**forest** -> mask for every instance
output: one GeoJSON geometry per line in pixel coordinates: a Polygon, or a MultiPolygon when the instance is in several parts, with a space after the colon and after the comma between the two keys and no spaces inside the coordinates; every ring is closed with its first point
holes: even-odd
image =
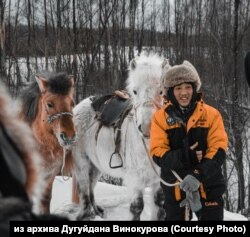
{"type": "Polygon", "coordinates": [[[250,164],[249,139],[250,91],[245,80],[244,63],[244,56],[250,49],[250,1],[245,0],[96,0],[0,0],[0,78],[8,87],[13,97],[17,97],[23,86],[33,78],[35,74],[44,71],[66,71],[76,77],[75,96],[76,103],[89,95],[109,93],[115,90],[124,88],[130,60],[143,52],[153,52],[169,59],[171,65],[179,64],[188,59],[198,69],[202,82],[202,90],[206,102],[214,106],[222,113],[229,139],[229,148],[227,154],[227,160],[223,168],[228,187],[225,196],[225,208],[229,211],[238,212],[250,218],[250,164]]]}

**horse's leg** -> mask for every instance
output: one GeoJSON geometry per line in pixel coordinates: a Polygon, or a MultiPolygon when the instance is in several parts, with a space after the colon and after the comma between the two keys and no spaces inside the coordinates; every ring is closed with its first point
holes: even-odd
{"type": "Polygon", "coordinates": [[[79,195],[79,190],[78,190],[76,178],[74,174],[72,176],[72,203],[79,204],[80,200],[79,195]]]}
{"type": "Polygon", "coordinates": [[[132,220],[134,221],[138,221],[140,220],[140,216],[143,210],[144,206],[143,193],[142,191],[138,191],[136,196],[133,200],[130,206],[130,212],[131,212],[133,216],[132,220]]]}
{"type": "Polygon", "coordinates": [[[154,201],[156,205],[158,208],[157,219],[160,220],[165,220],[165,212],[163,206],[164,202],[164,198],[163,191],[161,187],[159,187],[155,192],[154,197],[154,201]]]}
{"type": "Polygon", "coordinates": [[[88,220],[94,217],[95,215],[91,202],[90,197],[90,181],[91,167],[92,169],[91,163],[87,156],[83,151],[79,150],[82,147],[75,147],[74,153],[73,158],[74,156],[75,166],[75,175],[79,192],[79,196],[80,202],[79,211],[77,215],[77,220],[88,220]]]}
{"type": "Polygon", "coordinates": [[[41,205],[42,213],[50,213],[50,204],[52,196],[52,188],[53,182],[55,178],[55,175],[52,175],[52,176],[46,179],[46,186],[44,192],[42,196],[41,205]]]}
{"type": "Polygon", "coordinates": [[[94,209],[96,215],[99,215],[100,217],[104,217],[104,209],[96,204],[95,199],[94,193],[94,189],[98,180],[100,176],[100,172],[91,162],[90,182],[89,190],[90,194],[90,200],[94,209]]]}

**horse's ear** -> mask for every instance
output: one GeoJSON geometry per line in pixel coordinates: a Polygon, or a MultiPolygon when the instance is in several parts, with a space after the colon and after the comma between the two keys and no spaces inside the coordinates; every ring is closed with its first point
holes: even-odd
{"type": "Polygon", "coordinates": [[[167,72],[171,67],[172,66],[168,63],[166,63],[163,67],[163,74],[167,72]]]}
{"type": "Polygon", "coordinates": [[[73,75],[69,75],[68,78],[71,84],[72,87],[75,83],[75,76],[73,75]]]}
{"type": "Polygon", "coordinates": [[[169,64],[169,60],[166,58],[165,57],[162,64],[162,68],[164,68],[166,64],[169,64]]]}
{"type": "Polygon", "coordinates": [[[47,85],[47,81],[44,77],[40,76],[35,76],[36,81],[38,84],[39,88],[42,93],[46,91],[47,85]]]}
{"type": "Polygon", "coordinates": [[[130,62],[130,70],[134,70],[136,67],[136,61],[134,57],[130,62]]]}

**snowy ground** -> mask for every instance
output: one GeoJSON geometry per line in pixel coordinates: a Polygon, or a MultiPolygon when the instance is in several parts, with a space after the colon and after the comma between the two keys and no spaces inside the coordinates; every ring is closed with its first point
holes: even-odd
{"type": "MultiPolygon", "coordinates": [[[[123,186],[117,186],[104,183],[98,182],[97,186],[95,190],[96,201],[98,205],[102,206],[105,210],[105,220],[129,220],[131,219],[129,211],[129,198],[127,194],[127,189],[123,186]]],[[[52,196],[51,209],[53,213],[61,214],[67,212],[67,210],[71,205],[71,179],[65,181],[60,177],[56,177],[55,181],[53,185],[53,192],[52,196]]],[[[151,220],[150,205],[152,197],[151,191],[148,187],[145,191],[145,207],[141,217],[142,220],[151,220]]],[[[247,220],[244,216],[226,211],[224,213],[225,220],[247,220]]],[[[97,217],[96,220],[103,220],[97,217]]]]}

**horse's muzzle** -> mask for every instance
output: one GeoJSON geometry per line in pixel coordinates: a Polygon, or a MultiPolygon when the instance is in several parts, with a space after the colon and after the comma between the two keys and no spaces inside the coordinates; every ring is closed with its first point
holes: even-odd
{"type": "Polygon", "coordinates": [[[75,135],[72,137],[71,138],[67,137],[65,133],[63,132],[61,133],[60,134],[60,140],[61,140],[60,144],[64,146],[69,146],[74,144],[76,140],[76,136],[75,135]]]}
{"type": "Polygon", "coordinates": [[[146,129],[142,129],[142,126],[140,125],[139,124],[138,129],[144,138],[149,138],[150,136],[150,130],[148,129],[144,130],[146,129]]]}

